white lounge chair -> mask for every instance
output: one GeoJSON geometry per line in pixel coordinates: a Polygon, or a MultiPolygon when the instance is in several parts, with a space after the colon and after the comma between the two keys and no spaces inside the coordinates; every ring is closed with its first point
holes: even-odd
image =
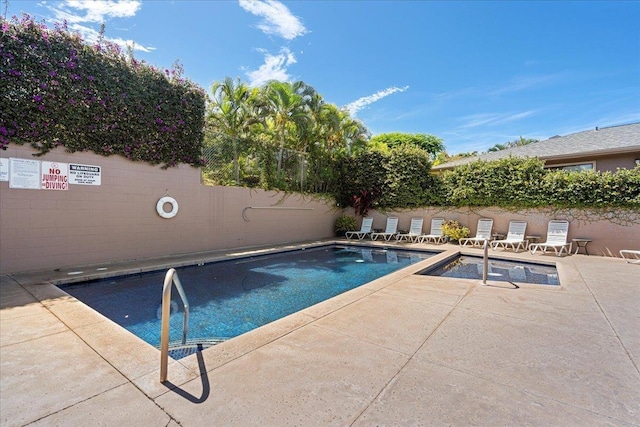
{"type": "Polygon", "coordinates": [[[410,230],[406,233],[399,233],[396,235],[396,239],[398,242],[404,239],[409,241],[414,242],[422,235],[423,218],[419,217],[415,217],[411,219],[410,230]]]}
{"type": "Polygon", "coordinates": [[[482,246],[485,241],[489,241],[491,239],[493,223],[493,219],[486,218],[482,218],[478,220],[477,230],[475,237],[467,238],[463,238],[459,240],[460,246],[466,246],[469,244],[473,247],[477,245],[482,246]]]}
{"type": "Polygon", "coordinates": [[[437,244],[446,242],[446,238],[443,233],[442,229],[442,225],[445,221],[445,218],[433,218],[431,222],[431,227],[429,233],[420,236],[415,240],[421,243],[430,243],[432,242],[437,244]]]}
{"type": "Polygon", "coordinates": [[[344,236],[348,239],[356,237],[361,240],[365,237],[371,233],[372,229],[373,221],[373,217],[366,217],[362,219],[361,229],[358,231],[347,231],[344,236]]]}
{"type": "Polygon", "coordinates": [[[565,220],[551,220],[548,225],[547,238],[546,242],[534,244],[530,245],[531,253],[534,255],[539,248],[545,254],[547,249],[553,249],[557,256],[562,256],[563,251],[567,254],[569,254],[571,250],[571,242],[567,242],[569,222],[565,220]]]}
{"type": "Polygon", "coordinates": [[[640,264],[640,250],[620,250],[620,254],[623,259],[628,263],[636,264],[640,264]]]}
{"type": "Polygon", "coordinates": [[[526,250],[527,242],[525,239],[525,234],[527,226],[527,221],[522,221],[512,220],[509,224],[508,234],[506,238],[502,240],[496,240],[491,242],[492,249],[495,250],[499,247],[506,249],[510,247],[517,252],[521,247],[526,250]]]}
{"type": "Polygon", "coordinates": [[[370,236],[372,240],[376,240],[380,237],[388,241],[397,234],[398,221],[398,217],[388,217],[387,219],[386,228],[384,232],[371,232],[370,236]]]}

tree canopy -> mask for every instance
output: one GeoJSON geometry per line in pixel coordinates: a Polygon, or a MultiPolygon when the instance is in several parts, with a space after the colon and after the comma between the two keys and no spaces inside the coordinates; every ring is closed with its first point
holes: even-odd
{"type": "Polygon", "coordinates": [[[520,136],[520,138],[503,144],[497,144],[488,149],[488,152],[492,152],[499,151],[506,149],[527,145],[533,143],[540,141],[536,139],[526,139],[520,136]]]}
{"type": "Polygon", "coordinates": [[[350,117],[348,112],[326,102],[313,87],[301,81],[291,83],[272,80],[261,87],[252,89],[238,79],[227,78],[222,82],[214,83],[207,111],[205,150],[211,160],[204,176],[207,181],[218,184],[231,184],[316,192],[326,192],[336,178],[334,163],[337,158],[365,150],[370,134],[366,127],[359,121],[350,117]]]}
{"type": "Polygon", "coordinates": [[[419,148],[429,153],[431,159],[435,159],[438,153],[444,151],[444,145],[442,139],[433,135],[428,134],[416,133],[417,134],[393,132],[377,135],[371,138],[370,145],[374,147],[382,147],[384,152],[384,146],[391,150],[402,147],[414,147],[419,148]]]}

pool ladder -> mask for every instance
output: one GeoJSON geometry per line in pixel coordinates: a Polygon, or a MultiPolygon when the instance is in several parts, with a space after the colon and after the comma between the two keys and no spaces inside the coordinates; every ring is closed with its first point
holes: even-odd
{"type": "Polygon", "coordinates": [[[483,248],[483,268],[482,281],[482,285],[486,285],[487,283],[488,269],[488,251],[489,241],[488,239],[484,241],[483,248]]]}
{"type": "Polygon", "coordinates": [[[183,332],[182,339],[182,344],[185,345],[187,337],[189,314],[189,304],[185,293],[175,269],[171,268],[166,273],[163,287],[162,304],[161,339],[161,355],[160,378],[160,382],[165,382],[167,379],[168,361],[169,341],[169,325],[171,306],[171,296],[172,284],[174,284],[182,300],[184,307],[183,332]]]}

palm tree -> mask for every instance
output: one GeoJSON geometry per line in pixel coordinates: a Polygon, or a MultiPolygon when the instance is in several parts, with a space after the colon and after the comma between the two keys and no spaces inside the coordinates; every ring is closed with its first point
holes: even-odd
{"type": "Polygon", "coordinates": [[[231,143],[233,155],[234,177],[236,184],[240,184],[238,157],[239,148],[238,146],[245,134],[250,123],[250,115],[247,108],[248,107],[247,100],[250,94],[250,90],[248,86],[241,82],[239,78],[235,81],[228,76],[223,82],[212,84],[212,101],[209,107],[208,118],[208,124],[219,134],[221,138],[227,138],[231,143]]]}
{"type": "Polygon", "coordinates": [[[277,177],[280,179],[285,148],[291,145],[291,138],[295,133],[298,127],[302,127],[309,118],[305,109],[305,99],[303,95],[295,90],[301,86],[298,84],[291,84],[287,82],[271,81],[266,84],[263,92],[266,111],[273,123],[277,136],[279,146],[277,160],[277,177]]]}

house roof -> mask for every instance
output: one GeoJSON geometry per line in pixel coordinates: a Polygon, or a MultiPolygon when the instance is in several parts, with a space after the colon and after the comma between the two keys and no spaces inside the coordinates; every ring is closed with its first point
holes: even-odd
{"type": "Polygon", "coordinates": [[[556,136],[546,140],[526,145],[459,159],[432,167],[433,170],[449,169],[478,160],[490,161],[510,157],[537,157],[542,160],[565,159],[593,156],[640,151],[640,123],[614,126],[585,131],[563,136],[556,136]]]}

